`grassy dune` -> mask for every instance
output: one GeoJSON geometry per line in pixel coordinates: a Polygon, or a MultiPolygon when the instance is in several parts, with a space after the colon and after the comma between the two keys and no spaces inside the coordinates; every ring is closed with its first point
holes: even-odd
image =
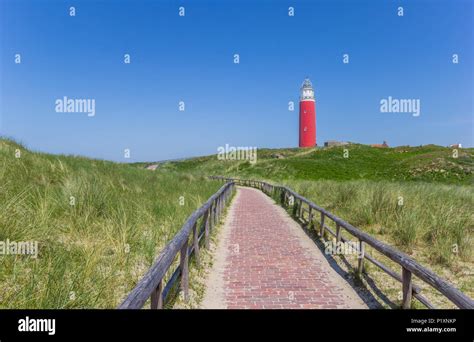
{"type": "Polygon", "coordinates": [[[386,182],[356,181],[345,182],[323,181],[287,181],[286,183],[297,192],[310,199],[356,226],[365,228],[369,233],[387,235],[398,246],[402,247],[405,251],[410,252],[417,248],[428,248],[431,263],[437,263],[449,266],[452,262],[458,258],[463,261],[474,262],[474,215],[472,211],[474,207],[474,190],[469,186],[439,185],[423,183],[413,184],[386,182]]]}
{"type": "Polygon", "coordinates": [[[340,181],[355,180],[408,181],[420,181],[451,184],[472,184],[474,180],[474,149],[459,149],[457,157],[453,158],[453,149],[432,145],[417,147],[402,147],[382,149],[374,148],[364,145],[353,144],[345,147],[338,147],[322,149],[284,149],[270,150],[266,149],[258,150],[258,160],[256,164],[252,164],[247,161],[221,161],[217,159],[216,155],[189,159],[182,161],[164,163],[162,167],[169,170],[196,172],[208,174],[214,174],[272,179],[279,181],[287,179],[300,180],[319,180],[323,179],[340,181]],[[345,148],[347,149],[348,157],[344,157],[345,148]]]}
{"type": "Polygon", "coordinates": [[[207,200],[222,184],[201,177],[171,172],[164,174],[115,163],[70,156],[55,156],[31,152],[8,140],[0,140],[0,241],[39,241],[39,255],[37,259],[28,256],[0,255],[0,308],[114,308],[131,289],[149,267],[157,254],[182,225],[189,214],[207,200]],[[15,158],[16,149],[21,151],[21,158],[15,158]],[[184,196],[184,206],[179,203],[179,196],[184,196]],[[71,195],[75,200],[75,205],[71,205],[71,195]]]}

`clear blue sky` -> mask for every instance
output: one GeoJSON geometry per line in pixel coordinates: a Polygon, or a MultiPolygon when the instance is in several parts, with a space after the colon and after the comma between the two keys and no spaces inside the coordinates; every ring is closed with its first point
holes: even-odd
{"type": "Polygon", "coordinates": [[[1,73],[0,133],[23,142],[31,149],[44,152],[74,154],[120,161],[148,161],[217,153],[217,146],[295,147],[298,142],[298,111],[288,112],[288,100],[298,102],[299,88],[305,76],[309,76],[315,86],[317,102],[317,141],[319,145],[328,140],[345,140],[363,143],[380,143],[386,139],[390,145],[450,144],[457,143],[473,147],[473,2],[460,0],[360,1],[195,1],[50,1],[0,0],[1,73]],[[421,99],[421,114],[418,118],[405,113],[380,113],[380,100],[388,97],[421,99]],[[55,112],[55,100],[63,97],[96,99],[96,116],[55,112]],[[123,151],[126,147],[131,150],[131,160],[123,160],[123,151]],[[178,6],[186,6],[186,17],[178,17],[178,6]],[[130,53],[132,64],[123,64],[124,53],[130,53]],[[184,113],[177,110],[180,99],[187,105],[184,113]],[[350,64],[342,64],[343,53],[350,54],[350,64]],[[76,17],[69,17],[69,6],[76,6],[76,17]],[[240,64],[233,64],[233,53],[240,53],[240,64]],[[21,53],[22,64],[14,64],[14,55],[21,53]],[[288,17],[288,6],[295,7],[295,17],[288,17]],[[397,16],[397,6],[404,6],[404,17],[397,16]],[[459,54],[459,64],[452,64],[453,53],[459,54]]]}

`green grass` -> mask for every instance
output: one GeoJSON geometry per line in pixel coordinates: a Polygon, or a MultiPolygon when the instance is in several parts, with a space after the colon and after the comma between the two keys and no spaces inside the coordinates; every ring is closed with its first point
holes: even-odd
{"type": "Polygon", "coordinates": [[[0,308],[115,308],[151,265],[155,257],[180,228],[186,218],[219,188],[221,184],[199,176],[170,172],[165,174],[136,168],[129,165],[69,156],[55,156],[31,152],[16,143],[0,139],[0,241],[39,241],[39,257],[7,255],[0,256],[0,308]],[[15,158],[16,149],[21,150],[21,158],[15,158]],[[184,206],[179,203],[179,196],[184,196],[184,206]],[[75,197],[75,205],[71,205],[71,196],[75,197]]]}
{"type": "Polygon", "coordinates": [[[443,185],[426,183],[418,183],[375,181],[355,181],[341,182],[323,180],[319,181],[286,181],[285,184],[299,193],[352,224],[375,235],[384,236],[395,245],[409,253],[417,249],[425,249],[431,263],[449,266],[457,259],[468,262],[473,262],[474,240],[474,215],[472,209],[474,205],[474,190],[468,186],[443,185]]]}
{"type": "Polygon", "coordinates": [[[280,181],[285,179],[300,180],[319,180],[323,179],[343,181],[360,179],[369,180],[398,181],[420,181],[450,184],[472,184],[474,180],[474,149],[459,149],[457,158],[453,158],[453,153],[451,149],[433,145],[418,147],[402,147],[382,149],[362,145],[354,144],[349,146],[320,149],[313,149],[303,150],[299,149],[259,150],[257,163],[253,165],[247,161],[219,161],[216,156],[199,157],[181,161],[163,163],[161,167],[167,170],[171,170],[245,177],[266,178],[280,181]],[[284,157],[280,159],[272,157],[275,153],[284,157]],[[345,148],[348,152],[348,158],[344,158],[345,148]]]}

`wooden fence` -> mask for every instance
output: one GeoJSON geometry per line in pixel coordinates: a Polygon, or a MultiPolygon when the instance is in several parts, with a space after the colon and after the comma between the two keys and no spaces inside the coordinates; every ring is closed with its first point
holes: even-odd
{"type": "Polygon", "coordinates": [[[191,214],[181,229],[165,247],[156,260],[153,265],[120,305],[119,309],[141,309],[150,298],[150,303],[151,309],[161,309],[166,301],[171,289],[179,283],[185,300],[188,301],[189,281],[189,261],[192,256],[199,265],[200,255],[200,247],[201,241],[204,237],[204,247],[208,249],[210,233],[221,216],[225,207],[229,200],[234,189],[234,182],[230,181],[224,185],[212,196],[208,200],[204,205],[191,214]],[[165,276],[170,269],[178,255],[179,253],[179,264],[165,284],[164,281],[165,276]]]}
{"type": "Polygon", "coordinates": [[[411,307],[413,297],[429,308],[436,308],[420,293],[421,289],[413,283],[412,275],[414,275],[437,290],[458,307],[464,309],[474,309],[474,301],[466,295],[428,269],[422,266],[409,256],[378,240],[315,204],[287,187],[274,185],[262,181],[228,178],[217,176],[213,176],[209,178],[224,180],[229,183],[257,188],[272,197],[277,198],[284,207],[292,206],[294,215],[302,219],[307,212],[307,222],[311,224],[317,216],[320,238],[324,239],[325,234],[329,233],[335,237],[337,242],[346,242],[351,243],[351,241],[341,236],[341,229],[345,229],[349,234],[356,238],[359,243],[357,249],[359,255],[357,271],[359,275],[363,272],[365,260],[371,262],[393,278],[402,283],[402,307],[406,309],[411,307]],[[396,272],[365,252],[366,244],[401,266],[401,274],[396,272]],[[336,231],[332,230],[325,222],[326,218],[332,220],[336,226],[336,231]]]}

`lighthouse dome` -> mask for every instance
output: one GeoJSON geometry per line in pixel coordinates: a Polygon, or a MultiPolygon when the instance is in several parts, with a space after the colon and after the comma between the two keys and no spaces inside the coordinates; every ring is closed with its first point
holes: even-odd
{"type": "Polygon", "coordinates": [[[308,79],[310,78],[305,78],[305,79],[302,85],[302,88],[312,88],[312,84],[310,80],[308,79]]]}

